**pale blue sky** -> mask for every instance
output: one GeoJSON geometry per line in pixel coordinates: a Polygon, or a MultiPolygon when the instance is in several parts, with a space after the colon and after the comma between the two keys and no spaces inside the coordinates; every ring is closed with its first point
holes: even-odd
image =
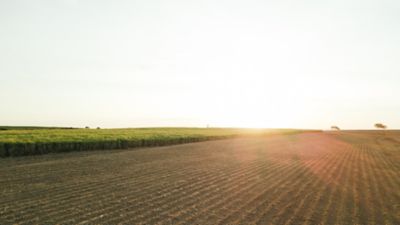
{"type": "Polygon", "coordinates": [[[26,1],[0,1],[0,125],[86,126],[117,127],[158,126],[222,126],[325,128],[335,125],[350,129],[372,128],[374,122],[383,122],[391,128],[400,128],[400,2],[395,0],[351,1],[276,1],[254,0],[238,1],[204,0],[161,1],[151,0],[129,1],[69,0],[26,1]]]}

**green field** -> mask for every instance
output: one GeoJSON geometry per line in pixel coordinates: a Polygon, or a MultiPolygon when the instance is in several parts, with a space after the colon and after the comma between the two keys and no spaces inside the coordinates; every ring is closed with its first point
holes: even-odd
{"type": "Polygon", "coordinates": [[[34,126],[0,126],[0,131],[3,130],[29,130],[46,129],[76,129],[78,128],[70,127],[50,127],[34,126]]]}
{"type": "Polygon", "coordinates": [[[159,146],[201,141],[247,135],[265,135],[286,133],[287,134],[300,132],[299,130],[289,129],[246,129],[224,128],[147,128],[125,129],[51,129],[36,127],[16,127],[15,129],[9,127],[5,130],[0,130],[0,157],[34,155],[61,152],[108,149],[122,149],[138,147],[159,146]]]}

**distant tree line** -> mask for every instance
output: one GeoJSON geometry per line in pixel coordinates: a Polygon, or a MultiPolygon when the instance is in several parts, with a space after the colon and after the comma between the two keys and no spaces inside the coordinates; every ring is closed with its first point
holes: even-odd
{"type": "Polygon", "coordinates": [[[375,128],[380,129],[386,129],[387,127],[387,126],[381,123],[377,123],[373,126],[375,126],[375,128]]]}
{"type": "Polygon", "coordinates": [[[332,131],[333,130],[335,130],[339,131],[341,129],[337,126],[331,126],[332,131]]]}
{"type": "MultiPolygon", "coordinates": [[[[387,126],[382,123],[377,123],[373,125],[375,126],[374,127],[378,129],[383,129],[383,130],[387,129],[387,126]]],[[[332,130],[340,131],[340,128],[338,126],[334,125],[332,125],[331,127],[331,131],[332,130]]]]}

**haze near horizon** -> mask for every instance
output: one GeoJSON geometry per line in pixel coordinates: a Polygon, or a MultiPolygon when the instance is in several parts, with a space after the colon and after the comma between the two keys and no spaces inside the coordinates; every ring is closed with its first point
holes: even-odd
{"type": "Polygon", "coordinates": [[[400,3],[396,1],[279,1],[192,1],[94,1],[90,0],[22,1],[0,1],[0,125],[74,126],[83,127],[203,126],[307,128],[323,129],[335,125],[345,129],[371,129],[376,122],[384,123],[391,129],[400,128],[399,112],[400,56],[400,3]]]}

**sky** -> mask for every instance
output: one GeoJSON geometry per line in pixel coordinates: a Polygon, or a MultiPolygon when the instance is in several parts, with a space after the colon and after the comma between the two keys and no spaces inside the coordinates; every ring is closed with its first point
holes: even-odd
{"type": "Polygon", "coordinates": [[[123,127],[170,126],[253,127],[328,129],[332,124],[344,129],[372,129],[374,123],[381,122],[393,129],[400,129],[400,0],[338,0],[334,1],[244,0],[168,0],[107,1],[97,0],[15,0],[0,2],[0,125],[123,127]]]}

